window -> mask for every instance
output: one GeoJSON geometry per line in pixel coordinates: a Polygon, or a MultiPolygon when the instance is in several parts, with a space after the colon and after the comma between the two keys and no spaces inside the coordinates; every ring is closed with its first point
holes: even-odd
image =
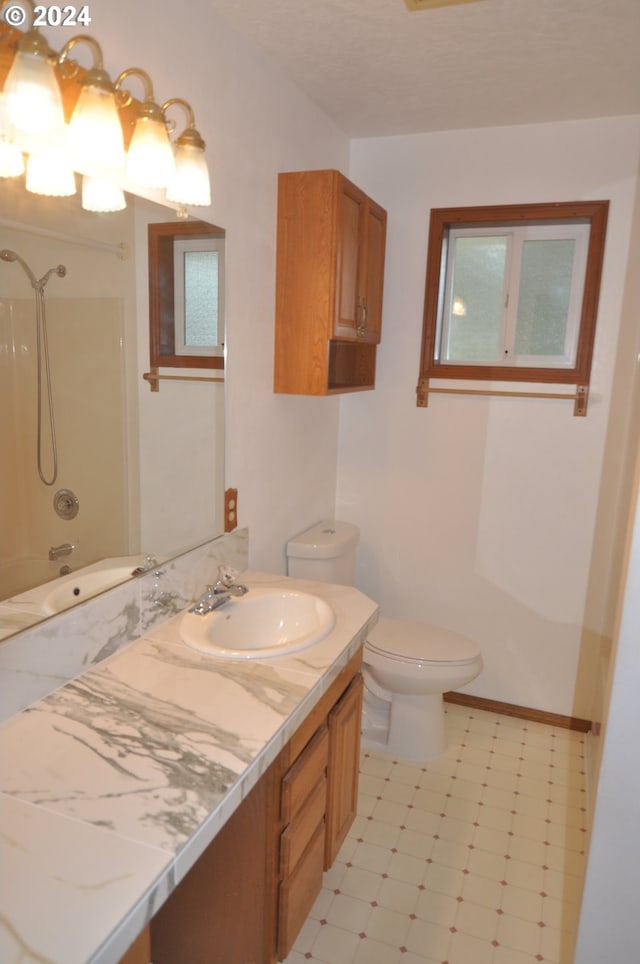
{"type": "Polygon", "coordinates": [[[225,231],[202,221],[188,220],[181,222],[154,223],[148,224],[150,321],[150,363],[153,368],[168,367],[224,369],[224,267],[225,231]]]}
{"type": "Polygon", "coordinates": [[[589,382],[608,206],[605,201],[512,206],[434,209],[431,214],[418,405],[425,404],[431,378],[448,378],[577,384],[585,395],[589,382]]]}
{"type": "Polygon", "coordinates": [[[224,241],[216,238],[174,239],[174,273],[175,355],[223,355],[223,324],[224,312],[223,305],[224,271],[223,267],[224,241]]]}

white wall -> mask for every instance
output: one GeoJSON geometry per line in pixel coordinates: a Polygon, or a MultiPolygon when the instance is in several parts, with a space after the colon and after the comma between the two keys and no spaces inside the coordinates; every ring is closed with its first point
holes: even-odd
{"type": "Polygon", "coordinates": [[[352,144],[350,175],[389,210],[382,347],[379,351],[377,390],[372,395],[348,396],[341,403],[337,516],[359,523],[363,535],[357,583],[377,600],[388,615],[429,620],[470,635],[481,644],[485,670],[467,690],[478,695],[560,713],[590,717],[592,689],[587,683],[576,691],[587,586],[628,253],[640,140],[638,117],[364,140],[352,144]],[[588,417],[574,418],[572,402],[432,396],[427,409],[415,408],[419,360],[429,211],[431,207],[583,199],[611,199],[610,213],[588,417]]]}

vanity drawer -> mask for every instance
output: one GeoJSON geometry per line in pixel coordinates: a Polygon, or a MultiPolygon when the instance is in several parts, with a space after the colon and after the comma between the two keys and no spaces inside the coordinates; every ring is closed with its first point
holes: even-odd
{"type": "Polygon", "coordinates": [[[294,871],[280,884],[279,895],[278,936],[278,959],[281,960],[287,956],[322,887],[324,856],[324,824],[322,823],[317,829],[294,871]]]}
{"type": "Polygon", "coordinates": [[[290,823],[299,811],[305,801],[315,789],[318,782],[325,775],[328,763],[329,735],[328,727],[324,724],[316,733],[283,778],[281,792],[281,814],[284,826],[290,823]]]}
{"type": "Polygon", "coordinates": [[[300,811],[281,834],[280,859],[280,875],[281,879],[288,877],[294,870],[310,841],[319,826],[324,824],[327,794],[327,779],[324,775],[318,782],[316,786],[300,811]]]}

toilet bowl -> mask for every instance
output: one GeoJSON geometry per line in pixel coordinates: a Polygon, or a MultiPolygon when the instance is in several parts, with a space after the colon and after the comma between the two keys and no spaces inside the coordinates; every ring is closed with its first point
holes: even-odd
{"type": "MultiPolygon", "coordinates": [[[[406,760],[428,760],[441,755],[446,749],[443,694],[471,682],[482,670],[482,656],[476,643],[461,635],[431,624],[382,617],[370,633],[363,652],[363,673],[365,685],[362,732],[362,746],[378,748],[406,760]]],[[[288,576],[352,586],[355,570],[355,555],[360,533],[356,525],[332,520],[319,523],[287,542],[288,576]]]]}
{"type": "Polygon", "coordinates": [[[461,687],[475,679],[482,669],[482,658],[478,645],[461,635],[431,624],[380,617],[364,646],[363,663],[366,703],[368,690],[372,698],[363,715],[362,743],[366,747],[377,747],[404,759],[427,760],[441,755],[446,749],[443,700],[444,692],[461,687]]]}

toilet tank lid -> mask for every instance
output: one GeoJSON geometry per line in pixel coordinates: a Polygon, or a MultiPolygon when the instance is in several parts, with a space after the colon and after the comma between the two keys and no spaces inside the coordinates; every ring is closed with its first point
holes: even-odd
{"type": "Polygon", "coordinates": [[[359,528],[354,524],[332,520],[325,520],[304,531],[287,543],[287,557],[292,558],[327,559],[336,557],[346,553],[356,546],[359,540],[359,528]]]}

